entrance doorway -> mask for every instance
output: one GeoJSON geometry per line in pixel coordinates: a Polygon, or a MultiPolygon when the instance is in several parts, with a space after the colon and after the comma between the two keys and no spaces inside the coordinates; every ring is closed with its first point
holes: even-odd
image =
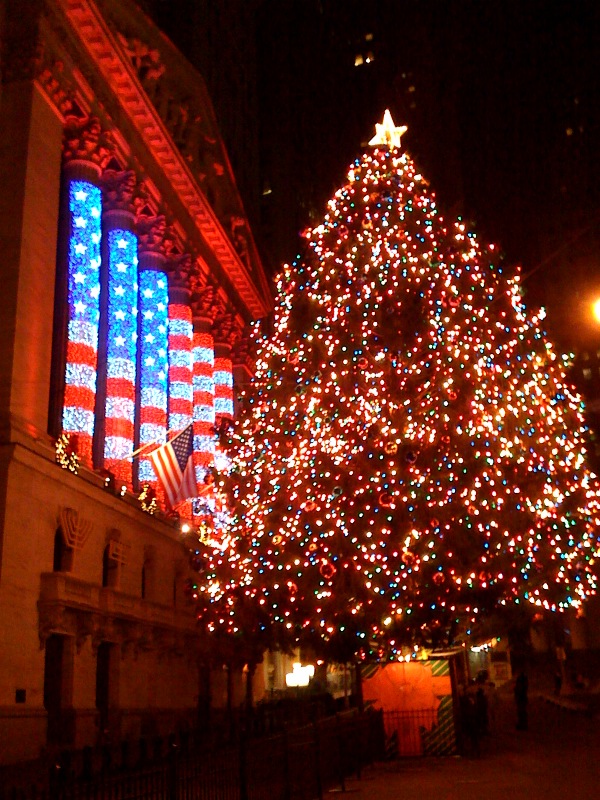
{"type": "Polygon", "coordinates": [[[47,712],[47,738],[49,743],[65,745],[71,744],[74,738],[72,704],[73,670],[73,638],[57,634],[51,634],[45,642],[44,691],[44,706],[47,712]]]}
{"type": "Polygon", "coordinates": [[[97,657],[96,686],[96,706],[99,712],[99,722],[102,739],[108,737],[114,724],[114,712],[118,704],[118,681],[119,655],[117,645],[107,642],[103,642],[98,646],[97,657]]]}

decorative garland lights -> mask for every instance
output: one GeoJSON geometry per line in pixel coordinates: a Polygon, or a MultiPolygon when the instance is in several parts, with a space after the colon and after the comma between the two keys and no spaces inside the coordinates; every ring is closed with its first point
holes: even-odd
{"type": "Polygon", "coordinates": [[[217,420],[221,417],[233,418],[234,413],[233,396],[233,368],[232,361],[230,356],[216,356],[214,362],[215,404],[215,412],[217,420]]]}
{"type": "Polygon", "coordinates": [[[64,399],[62,418],[62,427],[65,434],[77,434],[80,457],[91,463],[95,417],[96,379],[98,352],[98,341],[101,250],[101,190],[87,181],[71,180],[68,185],[69,207],[71,228],[68,251],[68,325],[64,399]]]}
{"type": "Polygon", "coordinates": [[[169,430],[173,433],[183,431],[193,420],[193,331],[192,312],[189,305],[171,303],[168,310],[169,318],[169,333],[168,337],[169,353],[169,430]]]}
{"type": "Polygon", "coordinates": [[[132,483],[132,459],[134,436],[138,313],[137,244],[136,236],[130,231],[116,228],[108,231],[107,349],[107,370],[104,454],[105,468],[130,487],[132,483]]]}
{"type": "Polygon", "coordinates": [[[250,620],[273,641],[307,642],[341,661],[353,655],[396,658],[408,641],[444,646],[503,603],[526,604],[552,611],[578,605],[595,590],[600,512],[597,480],[585,465],[585,430],[581,399],[568,384],[565,359],[555,353],[542,328],[544,314],[527,312],[521,298],[519,274],[506,276],[493,245],[483,247],[461,219],[447,224],[438,212],[432,193],[407,154],[398,152],[399,135],[373,140],[375,148],[352,165],[346,182],[329,203],[323,223],[307,233],[306,255],[279,275],[272,335],[259,341],[256,375],[232,434],[233,467],[227,483],[237,510],[232,551],[206,555],[202,584],[195,591],[209,627],[239,633],[250,620]]]}
{"type": "MultiPolygon", "coordinates": [[[[165,501],[149,455],[194,421],[194,460],[196,480],[202,488],[196,522],[217,531],[221,547],[229,520],[208,479],[215,464],[216,416],[233,414],[233,385],[231,359],[222,359],[216,373],[212,327],[212,299],[205,301],[207,317],[202,319],[196,332],[183,269],[171,285],[166,272],[147,260],[138,265],[138,236],[128,228],[129,211],[116,206],[113,198],[102,232],[103,201],[101,188],[85,180],[68,181],[70,218],[70,233],[68,243],[68,325],[62,431],[56,446],[56,462],[76,473],[81,461],[91,467],[93,438],[104,435],[99,448],[106,489],[124,496],[135,484],[141,508],[152,515],[165,501]],[[106,366],[101,383],[104,425],[95,426],[99,341],[99,330],[105,331],[106,366]],[[127,222],[114,224],[119,213],[127,222]],[[215,379],[221,387],[215,399],[215,379]]],[[[189,517],[192,510],[189,502],[177,506],[178,516],[189,517]]]]}
{"type": "Polygon", "coordinates": [[[153,444],[163,444],[167,440],[168,366],[168,280],[164,272],[147,269],[139,273],[140,291],[139,295],[140,365],[140,424],[139,439],[141,451],[139,458],[138,473],[140,484],[147,483],[157,489],[157,479],[151,463],[143,448],[148,448],[153,444]]]}
{"type": "Polygon", "coordinates": [[[55,446],[55,454],[56,462],[63,468],[77,475],[80,463],[80,459],[76,449],[78,444],[76,435],[70,435],[63,432],[56,441],[55,446]]]}
{"type": "Polygon", "coordinates": [[[193,357],[194,363],[193,374],[194,420],[194,457],[196,480],[199,485],[204,483],[209,468],[213,465],[215,445],[215,405],[214,342],[212,334],[208,332],[195,332],[194,339],[193,357]]]}

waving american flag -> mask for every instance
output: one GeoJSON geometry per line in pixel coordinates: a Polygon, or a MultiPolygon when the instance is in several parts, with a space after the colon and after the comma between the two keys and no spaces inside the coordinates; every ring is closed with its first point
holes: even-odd
{"type": "Polygon", "coordinates": [[[150,453],[150,458],[157,476],[164,489],[167,500],[172,508],[183,501],[197,496],[198,492],[194,471],[193,458],[193,427],[191,424],[162,446],[150,453]]]}

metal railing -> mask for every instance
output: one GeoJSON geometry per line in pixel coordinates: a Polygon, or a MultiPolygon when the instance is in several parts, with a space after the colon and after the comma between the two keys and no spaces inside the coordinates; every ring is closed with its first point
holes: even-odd
{"type": "Polygon", "coordinates": [[[265,738],[248,738],[242,735],[236,743],[216,748],[206,743],[203,749],[181,747],[173,741],[164,755],[153,763],[136,769],[116,770],[103,770],[96,774],[75,775],[67,770],[59,770],[50,775],[49,785],[36,785],[0,790],[0,800],[307,800],[322,799],[325,791],[337,787],[344,790],[346,780],[353,775],[360,778],[362,768],[383,757],[384,738],[382,713],[374,711],[360,713],[351,710],[307,725],[265,738]]]}

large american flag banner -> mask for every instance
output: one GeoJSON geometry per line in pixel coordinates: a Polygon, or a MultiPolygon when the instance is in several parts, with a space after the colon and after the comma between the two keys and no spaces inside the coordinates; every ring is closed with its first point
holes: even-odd
{"type": "Polygon", "coordinates": [[[150,453],[150,457],[156,474],[163,487],[167,500],[172,508],[181,502],[197,496],[198,492],[193,461],[193,427],[191,424],[165,444],[150,453]]]}

